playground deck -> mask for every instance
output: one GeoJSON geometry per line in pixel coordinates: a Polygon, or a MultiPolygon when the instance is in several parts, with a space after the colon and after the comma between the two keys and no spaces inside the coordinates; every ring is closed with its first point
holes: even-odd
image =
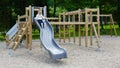
{"type": "MultiPolygon", "coordinates": [[[[49,58],[49,54],[43,49],[41,49],[39,44],[40,44],[39,40],[33,40],[33,46],[34,46],[31,52],[31,54],[27,52],[29,52],[29,50],[25,49],[24,44],[21,45],[24,45],[20,48],[18,48],[13,57],[9,57],[11,56],[7,53],[9,53],[9,49],[6,49],[5,42],[0,42],[0,68],[120,68],[120,37],[118,37],[112,36],[114,37],[106,36],[101,36],[101,51],[97,51],[97,44],[94,37],[93,38],[94,45],[92,46],[85,47],[84,45],[84,41],[83,41],[81,46],[78,45],[80,44],[76,42],[75,45],[73,42],[63,43],[63,41],[59,43],[62,47],[66,49],[68,54],[68,58],[64,59],[61,60],[63,61],[58,61],[54,62],[49,58]]],[[[84,37],[80,38],[83,40],[86,38],[84,37]]],[[[58,39],[56,39],[57,41],[58,43],[58,39]]],[[[72,40],[74,39],[72,38],[71,38],[72,40]]]]}

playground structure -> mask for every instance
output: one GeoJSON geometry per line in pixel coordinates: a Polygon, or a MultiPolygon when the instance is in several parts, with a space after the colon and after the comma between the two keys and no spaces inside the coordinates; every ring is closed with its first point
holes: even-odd
{"type": "MultiPolygon", "coordinates": [[[[90,45],[94,44],[92,43],[92,39],[93,31],[94,31],[96,38],[97,42],[97,46],[100,47],[100,29],[99,14],[99,8],[95,9],[92,9],[86,8],[82,10],[81,9],[74,11],[63,13],[62,12],[59,16],[59,22],[62,22],[58,24],[61,25],[63,25],[64,33],[63,32],[64,37],[63,41],[64,40],[65,43],[65,34],[67,34],[69,35],[69,38],[68,38],[70,42],[70,31],[69,29],[68,33],[65,33],[66,29],[65,30],[66,25],[70,26],[73,25],[74,30],[73,34],[74,38],[74,44],[75,42],[76,36],[75,38],[76,34],[76,30],[75,29],[77,24],[78,26],[78,33],[79,41],[79,45],[81,45],[81,30],[80,29],[81,25],[85,26],[85,45],[87,48],[88,44],[88,33],[89,27],[87,26],[90,26],[90,45]],[[96,14],[96,20],[93,20],[92,14],[94,14],[92,13],[96,14]],[[97,30],[95,26],[95,25],[97,25],[97,30]]],[[[59,38],[60,38],[62,33],[60,31],[59,34],[59,38]]],[[[59,29],[61,29],[60,26],[59,29]]],[[[61,39],[60,40],[61,42],[61,39]]]]}
{"type": "MultiPolygon", "coordinates": [[[[26,8],[26,14],[22,16],[18,16],[18,21],[17,21],[18,23],[16,24],[7,32],[6,37],[6,41],[7,47],[13,42],[12,48],[11,46],[10,49],[11,47],[10,55],[12,56],[15,50],[16,50],[20,43],[20,40],[21,42],[24,35],[26,36],[26,46],[27,50],[29,48],[31,51],[32,47],[32,24],[34,21],[34,13],[36,10],[37,12],[41,10],[42,12],[42,10],[46,11],[45,8],[47,7],[32,7],[30,6],[26,8]],[[16,31],[15,33],[13,32],[16,31]]],[[[43,22],[47,24],[48,25],[44,28],[48,28],[46,30],[39,27],[40,23],[41,22],[35,23],[38,25],[38,26],[41,31],[40,35],[41,37],[40,36],[43,45],[44,47],[48,52],[51,58],[54,60],[58,59],[67,58],[67,54],[65,50],[58,46],[56,42],[54,41],[54,37],[53,33],[52,28],[47,21],[43,22]],[[45,33],[43,36],[44,31],[45,33]]],[[[35,20],[35,22],[37,22],[37,20],[35,20]]]]}
{"type": "MultiPolygon", "coordinates": [[[[59,18],[47,18],[45,19],[52,20],[60,20],[57,22],[52,22],[49,24],[54,25],[58,25],[59,27],[59,39],[60,43],[62,39],[61,35],[63,35],[63,40],[65,43],[66,39],[66,35],[68,35],[69,39],[68,37],[69,43],[71,40],[70,39],[71,35],[70,30],[71,26],[74,30],[73,35],[74,37],[74,41],[73,41],[75,44],[76,40],[76,31],[75,29],[77,25],[78,27],[78,33],[79,41],[79,45],[81,45],[81,29],[80,29],[82,25],[85,26],[85,45],[87,48],[88,44],[88,33],[89,33],[88,31],[90,30],[90,45],[94,44],[93,43],[92,40],[93,32],[93,30],[96,37],[97,43],[98,48],[100,48],[100,16],[103,16],[101,15],[100,15],[99,8],[95,9],[86,8],[82,10],[81,9],[74,11],[67,12],[61,13],[59,14],[59,18]],[[63,32],[61,31],[63,28],[63,32]],[[96,28],[97,25],[97,30],[96,28]],[[66,28],[67,27],[69,28],[66,28]],[[66,32],[67,31],[69,32],[66,32]]],[[[26,7],[25,15],[19,16],[18,14],[18,19],[16,24],[6,33],[6,43],[7,47],[11,48],[12,52],[9,53],[11,53],[15,51],[19,45],[21,41],[22,40],[24,35],[26,36],[26,44],[25,44],[27,49],[32,50],[32,25],[34,21],[34,16],[36,11],[37,13],[39,9],[41,9],[44,16],[47,17],[46,12],[46,7],[34,7],[28,6],[30,7],[26,7]],[[12,47],[8,46],[13,43],[12,47]]],[[[111,18],[112,24],[114,25],[113,21],[112,16],[110,16],[111,18]]]]}
{"type": "MultiPolygon", "coordinates": [[[[112,36],[114,30],[114,33],[117,37],[117,32],[114,26],[114,22],[115,23],[113,19],[112,14],[100,14],[101,20],[102,18],[102,23],[100,24],[105,24],[104,20],[103,22],[103,17],[108,17],[109,18],[110,26],[110,35],[112,36]]],[[[93,16],[95,16],[94,14],[93,16]]]]}
{"type": "Polygon", "coordinates": [[[73,35],[74,39],[73,41],[75,44],[76,40],[76,33],[78,33],[79,41],[79,45],[81,45],[81,26],[85,26],[85,31],[84,29],[85,33],[85,45],[87,48],[88,44],[88,37],[89,33],[90,33],[90,45],[91,45],[93,44],[92,40],[93,32],[93,30],[96,37],[97,42],[97,46],[100,47],[99,44],[100,46],[100,27],[101,29],[100,24],[100,18],[103,17],[109,17],[110,19],[110,27],[111,31],[110,33],[111,37],[113,33],[112,31],[114,31],[111,29],[115,29],[114,30],[115,35],[117,35],[117,32],[114,26],[114,21],[112,15],[113,14],[100,14],[99,9],[100,8],[95,9],[97,8],[93,9],[87,8],[83,9],[84,10],[79,9],[75,11],[66,12],[60,13],[58,18],[47,18],[50,20],[59,20],[58,22],[54,22],[52,21],[51,24],[56,25],[60,26],[59,27],[59,42],[61,42],[62,38],[65,43],[66,39],[68,39],[70,43],[71,39],[70,41],[71,34],[70,29],[73,28],[73,35]],[[75,30],[77,25],[78,29],[77,31],[75,30]],[[96,25],[97,27],[97,28],[95,27],[96,25]],[[63,32],[61,31],[62,29],[63,31],[63,32]],[[63,37],[60,36],[63,35],[63,37]],[[66,36],[67,34],[68,38],[66,36]],[[89,32],[87,31],[91,31],[89,32]]]}
{"type": "MultiPolygon", "coordinates": [[[[63,13],[62,12],[59,16],[59,22],[53,22],[50,24],[55,25],[59,25],[59,26],[63,25],[64,33],[63,32],[64,36],[64,39],[63,39],[65,43],[65,33],[66,35],[65,31],[66,29],[65,27],[66,25],[71,26],[69,25],[74,25],[74,30],[75,28],[75,25],[79,25],[79,45],[81,44],[80,33],[80,25],[85,25],[85,37],[86,35],[85,42],[85,46],[87,46],[88,42],[88,25],[91,25],[90,29],[90,33],[91,39],[90,37],[91,44],[92,46],[92,27],[93,27],[97,40],[98,44],[98,48],[99,46],[100,48],[99,43],[100,30],[99,27],[100,29],[99,25],[100,27],[99,20],[99,8],[95,9],[90,9],[86,8],[85,10],[80,10],[74,11],[63,13]],[[97,21],[95,22],[93,22],[92,17],[92,13],[95,12],[97,13],[97,21]],[[65,16],[68,16],[68,22],[65,21],[65,16]],[[77,17],[74,15],[78,15],[78,19],[77,21],[79,22],[76,22],[75,18],[77,17]],[[83,22],[84,17],[82,20],[81,16],[84,16],[85,17],[85,21],[83,22]],[[98,30],[96,30],[95,25],[95,23],[98,27],[98,30]],[[89,18],[91,19],[88,22],[88,15],[90,14],[89,18]],[[72,15],[72,19],[71,17],[72,15]],[[71,21],[73,22],[70,22],[71,21]]],[[[26,38],[26,46],[27,50],[29,48],[31,51],[32,47],[32,24],[34,17],[34,11],[38,11],[38,10],[43,8],[41,6],[41,8],[39,7],[32,7],[30,6],[26,8],[26,14],[22,16],[18,16],[18,32],[16,32],[16,34],[12,37],[11,34],[7,33],[9,34],[6,34],[6,39],[7,47],[10,43],[14,42],[12,48],[15,51],[19,44],[22,39],[22,38],[25,34],[26,38]],[[25,21],[21,21],[21,19],[25,19],[25,21]],[[8,37],[10,37],[11,35],[11,38],[8,37]]],[[[59,27],[59,38],[61,37],[61,33],[60,31],[61,27],[59,27]]],[[[44,14],[42,15],[46,16],[46,12],[45,8],[42,9],[45,11],[43,12],[44,14]]],[[[75,41],[75,30],[74,31],[74,43],[75,41]]],[[[55,19],[53,18],[47,18],[50,19],[55,19]]],[[[69,37],[70,37],[70,33],[69,32],[69,37]]],[[[70,38],[69,39],[70,42],[70,38]]],[[[60,40],[61,42],[61,39],[60,40]]]]}
{"type": "MultiPolygon", "coordinates": [[[[35,11],[37,12],[39,9],[43,9],[44,11],[45,12],[46,10],[45,11],[46,7],[47,6],[43,7],[34,7],[28,6],[30,7],[26,7],[25,15],[19,16],[18,14],[18,19],[16,24],[6,33],[6,43],[7,47],[11,48],[15,51],[18,46],[19,46],[20,42],[25,34],[26,38],[26,47],[28,50],[28,47],[31,51],[32,47],[32,23],[34,18],[35,17],[31,15],[33,15],[32,12],[35,11]],[[13,43],[12,47],[8,46],[13,43]]],[[[46,12],[45,14],[44,12],[44,17],[46,14],[46,12]]]]}

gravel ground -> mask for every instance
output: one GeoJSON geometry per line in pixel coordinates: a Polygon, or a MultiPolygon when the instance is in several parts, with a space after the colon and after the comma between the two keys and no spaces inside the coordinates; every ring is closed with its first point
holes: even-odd
{"type": "MultiPolygon", "coordinates": [[[[60,61],[52,61],[50,58],[48,53],[42,48],[40,48],[40,44],[39,40],[33,40],[33,47],[32,51],[30,51],[24,47],[24,44],[22,44],[22,46],[15,51],[13,56],[11,57],[9,54],[10,50],[8,49],[6,49],[6,45],[5,42],[0,42],[0,68],[120,68],[120,37],[118,37],[112,36],[114,37],[106,36],[101,36],[101,48],[99,51],[98,49],[96,45],[97,45],[95,40],[96,40],[94,36],[93,39],[93,46],[90,46],[88,43],[88,47],[85,47],[84,44],[84,37],[82,37],[82,44],[80,47],[78,44],[77,39],[76,43],[66,41],[66,43],[60,42],[59,43],[57,38],[56,41],[65,49],[66,49],[68,56],[68,58],[59,60],[60,61]]],[[[71,38],[72,40],[74,39],[72,38],[71,38]]]]}

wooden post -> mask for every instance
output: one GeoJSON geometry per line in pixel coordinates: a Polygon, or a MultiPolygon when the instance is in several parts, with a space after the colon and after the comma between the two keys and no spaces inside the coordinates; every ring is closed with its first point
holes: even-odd
{"type": "MultiPolygon", "coordinates": [[[[75,42],[75,24],[74,25],[74,44],[75,42]]],[[[73,22],[75,23],[75,14],[73,14],[73,22]]]]}
{"type": "Polygon", "coordinates": [[[90,11],[90,45],[92,45],[92,11],[90,11]]]}
{"type": "Polygon", "coordinates": [[[85,37],[86,35],[85,40],[85,45],[87,48],[88,40],[88,16],[87,18],[88,14],[87,8],[85,8],[85,34],[86,32],[85,37]]]}
{"type": "MultiPolygon", "coordinates": [[[[112,20],[111,20],[110,25],[110,34],[112,38],[112,20]]],[[[111,18],[111,17],[110,15],[110,20],[111,18]]]]}
{"type": "Polygon", "coordinates": [[[61,24],[60,26],[61,19],[61,15],[59,13],[59,42],[61,42],[61,24]]]}
{"type": "Polygon", "coordinates": [[[78,28],[79,26],[78,30],[79,34],[78,33],[79,37],[79,47],[81,44],[81,31],[80,27],[81,17],[80,19],[81,14],[82,13],[78,12],[78,18],[79,24],[78,28]]]}
{"type": "Polygon", "coordinates": [[[100,39],[100,11],[98,7],[97,10],[97,16],[98,28],[98,36],[100,39]]]}
{"type": "MultiPolygon", "coordinates": [[[[26,48],[28,49],[29,38],[28,33],[28,28],[26,31],[26,48]]],[[[28,16],[28,11],[26,7],[26,15],[28,16]]],[[[27,22],[28,18],[28,17],[26,19],[27,23],[26,21],[27,24],[28,20],[27,22]]]]}
{"type": "MultiPolygon", "coordinates": [[[[70,29],[70,25],[68,25],[69,27],[69,43],[70,41],[70,32],[71,34],[70,29]]],[[[68,22],[70,22],[70,15],[68,15],[68,22]]]]}
{"type": "MultiPolygon", "coordinates": [[[[64,31],[64,40],[63,40],[65,44],[65,39],[66,33],[65,28],[65,24],[63,25],[64,31]]],[[[65,22],[65,14],[63,14],[63,22],[65,22]]]]}
{"type": "Polygon", "coordinates": [[[29,8],[29,38],[30,50],[32,50],[32,22],[31,15],[31,11],[32,7],[30,5],[29,8]]]}

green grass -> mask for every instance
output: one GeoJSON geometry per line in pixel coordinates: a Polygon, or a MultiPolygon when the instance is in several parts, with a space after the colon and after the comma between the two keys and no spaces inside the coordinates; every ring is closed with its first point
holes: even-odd
{"type": "Polygon", "coordinates": [[[0,41],[4,41],[5,39],[5,35],[4,35],[0,33],[0,41]]]}
{"type": "MultiPolygon", "coordinates": [[[[101,30],[101,35],[110,35],[110,25],[104,25],[104,30],[101,30]]],[[[37,30],[33,30],[32,33],[32,38],[35,39],[39,39],[40,38],[39,34],[40,35],[38,30],[36,29],[37,30]]],[[[117,36],[120,36],[120,27],[119,29],[118,25],[113,26],[115,27],[117,32],[117,36]]],[[[4,41],[5,40],[5,36],[1,33],[0,34],[0,41],[4,41]]],[[[73,36],[74,33],[73,34],[74,30],[72,26],[70,29],[70,36],[73,37],[74,35],[73,36]]],[[[84,30],[85,30],[84,27],[81,27],[81,36],[85,36],[84,33],[85,35],[84,30]]],[[[54,37],[55,35],[55,38],[57,38],[59,37],[59,33],[55,33],[54,37]]],[[[78,36],[78,31],[75,32],[77,34],[74,36],[78,36]]],[[[113,33],[111,34],[115,35],[114,32],[114,30],[112,28],[113,33]]],[[[64,35],[62,33],[61,37],[63,38],[64,35]]],[[[90,32],[88,32],[88,35],[90,35],[90,32]]],[[[63,30],[60,31],[63,32],[63,30]]],[[[68,35],[65,36],[68,37],[68,35]]],[[[55,31],[55,30],[54,29],[54,31],[55,31]]],[[[93,34],[94,34],[94,33],[93,32],[93,34]]]]}

